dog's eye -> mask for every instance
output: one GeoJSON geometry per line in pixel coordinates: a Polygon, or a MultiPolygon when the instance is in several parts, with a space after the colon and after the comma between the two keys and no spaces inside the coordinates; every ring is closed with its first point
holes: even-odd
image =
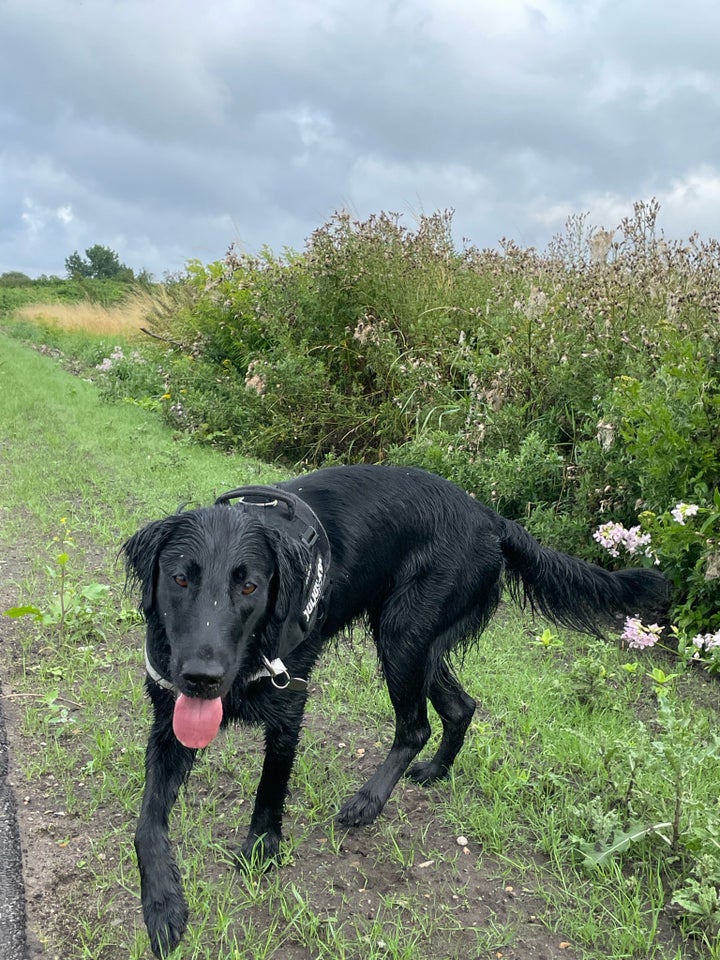
{"type": "Polygon", "coordinates": [[[243,582],[241,589],[241,593],[246,596],[252,594],[256,589],[256,584],[250,581],[243,582]]]}
{"type": "Polygon", "coordinates": [[[174,580],[177,585],[183,588],[188,588],[188,581],[186,577],[182,574],[178,574],[173,577],[174,580]]]}

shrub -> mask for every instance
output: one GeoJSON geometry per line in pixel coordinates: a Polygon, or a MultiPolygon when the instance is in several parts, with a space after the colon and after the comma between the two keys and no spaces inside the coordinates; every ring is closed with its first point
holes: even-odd
{"type": "MultiPolygon", "coordinates": [[[[444,475],[526,525],[547,544],[596,560],[603,554],[589,532],[606,520],[630,525],[644,509],[661,516],[670,504],[685,501],[712,509],[712,492],[719,484],[720,246],[716,241],[669,243],[656,234],[657,203],[637,204],[615,231],[592,229],[584,216],[572,218],[544,255],[503,240],[499,250],[457,249],[452,238],[452,213],[421,217],[413,231],[402,226],[397,215],[383,213],[361,222],[339,213],[310,236],[303,251],[247,257],[231,248],[224,260],[207,265],[192,261],[185,275],[158,289],[147,318],[150,331],[164,343],[161,394],[156,375],[146,383],[169,422],[203,440],[294,466],[370,459],[420,465],[444,475]]],[[[716,594],[698,588],[682,601],[714,617],[716,594]]],[[[136,400],[144,374],[126,374],[127,389],[136,400]]],[[[114,390],[124,390],[119,368],[114,390]]]]}
{"type": "Polygon", "coordinates": [[[609,522],[602,525],[595,531],[594,537],[609,554],[616,559],[618,567],[627,565],[628,557],[635,557],[646,566],[657,565],[669,579],[674,589],[673,625],[682,652],[688,652],[697,659],[706,658],[713,669],[720,668],[716,647],[720,646],[720,491],[716,489],[711,500],[704,504],[680,502],[659,514],[648,509],[639,514],[637,525],[629,529],[619,523],[609,522]],[[718,634],[718,643],[706,639],[718,634]]]}

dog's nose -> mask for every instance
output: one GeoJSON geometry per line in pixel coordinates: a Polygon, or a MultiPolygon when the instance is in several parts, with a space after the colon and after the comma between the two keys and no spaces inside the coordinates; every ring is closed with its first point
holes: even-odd
{"type": "Polygon", "coordinates": [[[201,691],[214,689],[220,685],[224,677],[225,672],[221,664],[213,659],[207,660],[193,657],[184,664],[181,673],[183,680],[194,689],[201,691]]]}

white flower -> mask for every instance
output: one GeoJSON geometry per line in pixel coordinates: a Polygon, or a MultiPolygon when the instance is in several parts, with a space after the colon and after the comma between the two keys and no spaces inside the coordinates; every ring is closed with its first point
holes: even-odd
{"type": "Polygon", "coordinates": [[[681,502],[676,504],[675,508],[671,512],[673,519],[679,524],[684,525],[686,518],[696,515],[699,510],[699,506],[695,504],[689,504],[681,502]]]}

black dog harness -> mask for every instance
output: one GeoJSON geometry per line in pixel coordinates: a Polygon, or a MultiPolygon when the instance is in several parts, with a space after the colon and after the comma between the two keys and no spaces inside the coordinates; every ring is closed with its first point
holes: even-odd
{"type": "Polygon", "coordinates": [[[216,499],[216,505],[228,504],[234,509],[240,509],[293,540],[300,542],[308,553],[309,561],[305,573],[304,589],[297,614],[291,614],[284,624],[274,661],[263,658],[267,672],[261,675],[270,675],[275,686],[294,689],[305,689],[308,681],[291,677],[283,661],[322,621],[325,615],[331,554],[329,540],[320,520],[307,503],[294,494],[276,487],[260,486],[247,486],[228,491],[216,499]]]}
{"type": "MultiPolygon", "coordinates": [[[[328,537],[319,519],[307,503],[292,493],[271,486],[247,486],[231,490],[217,498],[215,505],[225,505],[241,510],[303,545],[309,558],[305,574],[304,587],[297,610],[289,615],[283,627],[274,659],[263,658],[264,668],[248,680],[252,682],[268,677],[276,688],[304,691],[307,687],[307,679],[291,676],[283,660],[300,645],[315,627],[321,624],[326,612],[331,554],[328,537]]],[[[151,663],[146,644],[144,653],[146,672],[155,683],[175,694],[176,690],[173,684],[161,675],[151,663]]]]}

